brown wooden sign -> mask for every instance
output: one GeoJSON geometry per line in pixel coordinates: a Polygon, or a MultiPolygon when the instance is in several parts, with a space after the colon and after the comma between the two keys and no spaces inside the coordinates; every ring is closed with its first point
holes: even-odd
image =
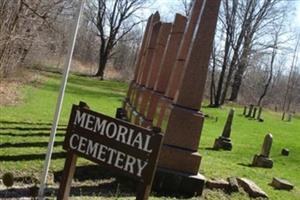
{"type": "Polygon", "coordinates": [[[73,105],[64,142],[63,148],[68,152],[62,179],[58,194],[58,199],[68,199],[71,182],[75,168],[77,155],[92,161],[107,169],[132,178],[141,182],[141,186],[137,195],[137,199],[147,199],[149,195],[155,171],[163,137],[159,130],[153,129],[151,130],[136,126],[121,120],[117,119],[89,110],[85,103],[81,103],[79,106],[73,105]]]}

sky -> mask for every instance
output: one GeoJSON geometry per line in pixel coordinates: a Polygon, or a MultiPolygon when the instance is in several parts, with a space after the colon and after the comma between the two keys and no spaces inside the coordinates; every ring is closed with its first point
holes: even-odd
{"type": "MultiPolygon", "coordinates": [[[[152,0],[152,2],[153,2],[148,10],[144,13],[145,15],[149,13],[149,15],[153,12],[157,11],[158,10],[160,12],[163,19],[164,20],[168,21],[172,21],[172,20],[174,16],[171,15],[173,15],[177,12],[182,11],[182,9],[180,9],[181,5],[181,0],[152,0]]],[[[296,16],[294,18],[293,22],[290,23],[294,24],[292,25],[299,28],[300,30],[300,0],[282,0],[285,1],[290,1],[294,3],[295,5],[295,12],[296,16]]]]}
{"type": "MultiPolygon", "coordinates": [[[[159,11],[161,15],[162,20],[168,22],[172,22],[174,19],[175,13],[179,13],[183,11],[181,0],[152,0],[152,3],[150,7],[144,11],[143,12],[145,19],[152,13],[156,12],[154,11],[159,11]]],[[[295,10],[294,11],[294,16],[291,16],[290,21],[290,26],[289,31],[294,30],[300,33],[300,0],[281,0],[284,1],[288,1],[293,2],[295,10]]],[[[291,54],[287,56],[288,60],[287,66],[291,66],[288,63],[292,63],[292,54],[291,54]]],[[[296,43],[296,40],[288,44],[287,45],[287,46],[292,48],[293,50],[296,43]]],[[[297,53],[300,54],[300,48],[297,53]]],[[[299,63],[298,61],[298,66],[300,69],[299,63]]]]}

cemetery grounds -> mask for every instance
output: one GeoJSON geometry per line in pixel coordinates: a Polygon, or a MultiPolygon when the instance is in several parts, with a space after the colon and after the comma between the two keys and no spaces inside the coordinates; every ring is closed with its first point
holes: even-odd
{"type": "MultiPolygon", "coordinates": [[[[300,199],[300,116],[295,116],[290,123],[281,121],[281,113],[268,110],[264,110],[262,115],[264,123],[242,117],[243,107],[238,105],[227,105],[222,108],[208,108],[204,102],[202,110],[206,116],[201,138],[199,149],[202,159],[199,172],[207,178],[225,179],[232,176],[248,178],[252,180],[267,193],[272,200],[293,200],[300,199]],[[233,122],[231,137],[233,145],[233,151],[215,151],[211,150],[215,139],[221,134],[230,107],[235,107],[236,112],[233,122]],[[270,154],[275,166],[271,169],[249,167],[255,154],[259,154],[264,137],[268,132],[273,134],[273,145],[270,154]],[[296,186],[292,191],[275,190],[269,184],[274,176],[286,179],[296,186]],[[290,149],[290,155],[286,157],[281,155],[281,148],[286,148],[290,149]]],[[[43,164],[51,127],[61,75],[57,73],[47,72],[39,72],[39,78],[16,88],[21,95],[21,100],[15,105],[6,106],[0,105],[0,176],[7,172],[13,173],[15,177],[15,183],[13,187],[17,192],[38,182],[43,164]]],[[[68,83],[55,144],[49,179],[49,189],[57,187],[56,181],[63,167],[65,155],[61,147],[72,104],[77,104],[81,101],[87,102],[91,109],[114,117],[116,108],[121,106],[121,102],[127,91],[127,84],[116,81],[105,81],[74,75],[70,75],[68,83]]],[[[75,176],[72,193],[75,196],[70,199],[135,199],[131,183],[122,179],[116,179],[104,170],[83,159],[79,159],[77,166],[79,166],[75,176]]],[[[243,192],[235,193],[230,195],[218,190],[211,191],[205,189],[202,197],[196,197],[192,199],[249,199],[248,195],[243,192]]],[[[169,199],[153,193],[150,199],[169,199]]],[[[0,182],[0,191],[8,190],[0,182]]],[[[50,199],[55,196],[50,192],[50,199]]]]}

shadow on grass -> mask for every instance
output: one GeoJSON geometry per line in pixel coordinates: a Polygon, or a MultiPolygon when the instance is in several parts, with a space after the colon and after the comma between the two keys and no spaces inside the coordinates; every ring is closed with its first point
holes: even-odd
{"type": "MultiPolygon", "coordinates": [[[[86,96],[99,97],[104,96],[107,98],[111,98],[109,97],[116,98],[122,98],[125,96],[125,92],[123,90],[119,90],[113,87],[108,87],[106,88],[101,85],[98,86],[100,87],[95,87],[95,83],[93,81],[93,85],[89,86],[88,85],[84,79],[84,82],[81,82],[81,84],[73,84],[70,81],[65,92],[77,95],[81,95],[83,94],[86,96]],[[122,91],[122,95],[121,93],[122,91]]],[[[45,82],[42,88],[43,90],[54,91],[56,92],[57,91],[59,86],[55,83],[51,82],[45,82]]]]}
{"type": "MultiPolygon", "coordinates": [[[[77,166],[76,169],[74,176],[74,180],[79,181],[81,182],[90,180],[93,181],[97,180],[115,178],[116,176],[116,174],[112,172],[110,172],[101,167],[97,165],[87,165],[85,166],[77,166]]],[[[54,182],[60,182],[62,175],[62,171],[58,171],[54,172],[54,182]]]]}
{"type": "Polygon", "coordinates": [[[255,167],[253,165],[248,163],[249,164],[243,163],[237,163],[238,165],[248,167],[253,167],[251,168],[255,167]]]}
{"type": "MultiPolygon", "coordinates": [[[[0,136],[4,136],[19,137],[38,137],[36,136],[44,137],[48,137],[50,136],[50,132],[48,133],[41,132],[35,133],[15,133],[9,132],[7,133],[0,133],[0,136]]],[[[61,136],[65,136],[65,134],[63,133],[56,133],[56,136],[63,137],[61,136]]]]}
{"type": "MultiPolygon", "coordinates": [[[[0,127],[0,130],[13,130],[28,131],[51,131],[51,127],[21,127],[15,126],[17,127],[0,127]]],[[[57,131],[66,131],[66,128],[57,128],[57,131]]]]}
{"type": "MultiPolygon", "coordinates": [[[[74,186],[72,187],[70,192],[70,196],[78,197],[82,196],[97,197],[116,197],[120,196],[125,197],[134,196],[135,194],[135,188],[130,188],[122,186],[117,181],[113,181],[111,182],[101,183],[97,185],[89,186],[85,185],[81,186],[74,186]]],[[[35,187],[29,186],[31,187],[23,188],[12,188],[1,190],[0,191],[0,199],[11,198],[18,199],[26,197],[33,197],[33,192],[36,196],[37,192],[37,188],[35,187]]],[[[48,187],[45,192],[46,196],[51,197],[55,197],[58,189],[53,187],[48,187]]]]}
{"type": "MultiPolygon", "coordinates": [[[[23,155],[4,155],[0,156],[0,161],[25,161],[40,160],[44,160],[45,158],[45,154],[25,154],[23,155]]],[[[61,152],[57,153],[53,153],[52,155],[52,159],[59,159],[66,158],[66,153],[64,152],[61,152]]]]}
{"type": "Polygon", "coordinates": [[[203,149],[211,151],[220,151],[212,147],[206,147],[203,149]]]}
{"type": "MultiPolygon", "coordinates": [[[[48,143],[49,142],[35,142],[31,143],[27,142],[29,143],[25,142],[27,143],[6,143],[0,144],[0,148],[18,148],[35,147],[47,147],[48,143]]],[[[62,146],[63,142],[56,142],[55,141],[54,146],[62,146]]]]}
{"type": "MultiPolygon", "coordinates": [[[[25,125],[47,125],[52,126],[52,123],[40,122],[30,122],[16,121],[12,121],[0,120],[0,124],[10,124],[25,125]]],[[[68,125],[64,124],[58,124],[58,126],[61,126],[65,127],[68,125]]]]}

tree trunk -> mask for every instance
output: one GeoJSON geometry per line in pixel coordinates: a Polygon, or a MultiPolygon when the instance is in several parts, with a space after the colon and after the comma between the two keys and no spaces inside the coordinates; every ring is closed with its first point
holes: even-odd
{"type": "Polygon", "coordinates": [[[213,106],[215,102],[215,74],[216,60],[215,49],[214,47],[212,54],[212,62],[213,60],[212,67],[211,77],[210,92],[210,106],[213,106]]]}
{"type": "Polygon", "coordinates": [[[262,101],[265,96],[267,93],[268,89],[273,77],[273,67],[276,54],[276,48],[277,42],[277,38],[276,38],[274,46],[272,53],[271,61],[270,66],[270,72],[269,77],[264,87],[263,93],[261,95],[258,101],[257,105],[260,106],[261,106],[262,101]]]}
{"type": "Polygon", "coordinates": [[[229,68],[226,80],[224,87],[223,92],[221,96],[220,103],[222,106],[225,102],[225,98],[226,100],[227,93],[230,83],[235,67],[234,67],[236,64],[238,58],[238,54],[237,50],[234,54],[231,62],[229,68]]]}
{"type": "Polygon", "coordinates": [[[104,38],[100,38],[102,39],[101,42],[99,56],[99,61],[98,70],[96,74],[95,75],[97,78],[98,76],[100,80],[103,80],[104,78],[104,72],[108,59],[110,51],[108,42],[106,42],[104,38]]]}
{"type": "Polygon", "coordinates": [[[231,95],[229,100],[232,101],[236,101],[237,99],[240,88],[242,81],[243,75],[246,69],[247,65],[245,62],[241,62],[243,63],[240,63],[236,72],[234,76],[234,82],[233,80],[231,95]]]}
{"type": "Polygon", "coordinates": [[[106,66],[107,60],[107,56],[100,56],[99,64],[98,66],[98,70],[96,74],[95,75],[97,78],[98,76],[100,80],[103,80],[104,78],[104,71],[106,66]]]}
{"type": "Polygon", "coordinates": [[[232,101],[236,101],[238,96],[244,73],[246,70],[248,63],[249,56],[250,52],[251,44],[253,35],[250,34],[250,35],[245,36],[245,39],[240,61],[237,67],[238,67],[235,73],[233,82],[232,86],[231,95],[229,100],[232,101]]]}

